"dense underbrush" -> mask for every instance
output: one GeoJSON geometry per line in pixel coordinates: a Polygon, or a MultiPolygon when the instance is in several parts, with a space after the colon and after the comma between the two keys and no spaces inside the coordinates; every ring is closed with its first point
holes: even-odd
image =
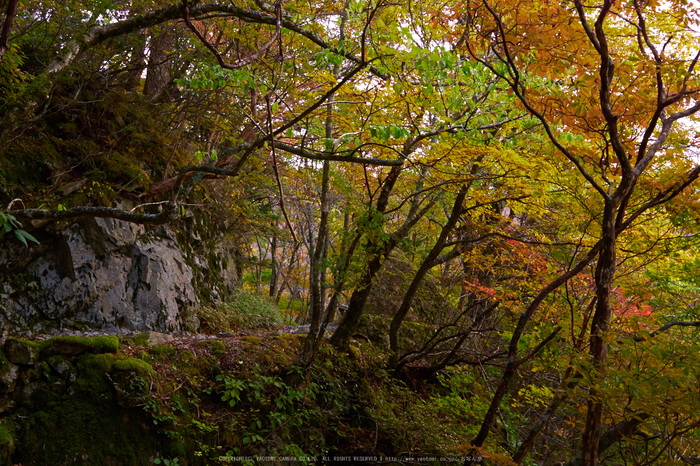
{"type": "MultiPolygon", "coordinates": [[[[122,340],[120,348],[95,345],[92,340],[75,338],[67,345],[7,339],[12,345],[30,348],[34,358],[19,361],[15,353],[3,359],[3,374],[14,373],[14,383],[4,385],[5,397],[15,401],[2,420],[4,461],[25,464],[181,464],[229,464],[233,461],[256,464],[256,457],[294,458],[303,462],[333,462],[334,457],[349,456],[428,458],[427,463],[438,463],[441,456],[460,457],[470,454],[468,441],[485,406],[477,401],[475,379],[466,369],[442,373],[435,384],[420,384],[412,389],[385,371],[385,356],[367,341],[354,342],[349,354],[340,354],[326,345],[308,370],[291,369],[291,363],[302,345],[304,337],[273,331],[224,338],[192,337],[153,347],[146,346],[146,336],[122,340]],[[55,349],[49,353],[35,350],[39,347],[55,349]],[[89,349],[75,351],[83,345],[89,349]]],[[[503,464],[500,456],[482,452],[495,464],[503,464]]]]}

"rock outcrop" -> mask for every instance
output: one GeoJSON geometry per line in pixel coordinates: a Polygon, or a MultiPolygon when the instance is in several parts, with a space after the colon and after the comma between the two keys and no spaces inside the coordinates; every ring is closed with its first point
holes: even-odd
{"type": "Polygon", "coordinates": [[[175,228],[200,231],[203,220],[187,219],[176,227],[164,226],[151,229],[112,219],[82,219],[63,229],[44,230],[39,232],[40,245],[28,249],[7,239],[0,246],[0,328],[14,335],[34,333],[56,333],[60,330],[95,330],[112,334],[154,331],[168,333],[196,330],[198,323],[195,316],[201,301],[228,294],[237,286],[238,276],[230,245],[213,242],[211,231],[184,237],[189,243],[183,242],[183,236],[176,233],[175,228]]]}

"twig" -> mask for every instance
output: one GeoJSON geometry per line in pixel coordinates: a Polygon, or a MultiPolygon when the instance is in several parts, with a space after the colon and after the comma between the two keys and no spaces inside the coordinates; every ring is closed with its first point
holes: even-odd
{"type": "Polygon", "coordinates": [[[268,126],[271,152],[273,160],[273,169],[280,196],[280,206],[288,228],[292,236],[295,243],[299,241],[298,240],[293,229],[285,208],[283,187],[282,186],[279,174],[276,155],[274,139],[272,127],[272,121],[271,117],[272,113],[269,94],[265,96],[268,116],[268,126]]]}

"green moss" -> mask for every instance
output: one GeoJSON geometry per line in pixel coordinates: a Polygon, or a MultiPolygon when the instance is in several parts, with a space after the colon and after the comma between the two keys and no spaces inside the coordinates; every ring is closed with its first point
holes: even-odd
{"type": "Polygon", "coordinates": [[[242,338],[241,336],[241,341],[247,344],[252,345],[260,345],[261,341],[260,337],[256,336],[243,336],[242,338]]]}
{"type": "Polygon", "coordinates": [[[214,356],[200,355],[197,359],[195,363],[191,372],[193,378],[198,379],[202,379],[206,377],[211,377],[212,379],[216,376],[211,375],[219,368],[219,362],[214,356]]]}
{"type": "Polygon", "coordinates": [[[115,336],[86,337],[68,336],[66,337],[55,337],[41,342],[39,346],[42,358],[57,354],[61,355],[72,356],[80,355],[86,353],[98,354],[109,353],[117,353],[119,348],[119,339],[115,336]]]}
{"type": "Polygon", "coordinates": [[[180,363],[186,366],[191,366],[193,365],[195,361],[195,357],[191,350],[183,350],[179,355],[179,359],[180,363]]]}
{"type": "Polygon", "coordinates": [[[154,360],[161,362],[166,361],[172,358],[176,353],[176,349],[166,345],[162,345],[164,346],[155,347],[148,350],[149,353],[153,356],[154,360]]]}
{"type": "Polygon", "coordinates": [[[146,346],[148,343],[149,338],[149,334],[147,333],[141,333],[133,339],[135,345],[142,346],[146,346]]]}
{"type": "Polygon", "coordinates": [[[154,455],[158,449],[153,434],[149,435],[144,426],[148,425],[146,417],[142,412],[122,410],[114,403],[96,396],[90,399],[66,399],[49,404],[44,410],[32,414],[24,423],[22,448],[15,457],[24,464],[65,464],[106,465],[117,464],[146,465],[150,464],[149,457],[154,455]]]}
{"type": "Polygon", "coordinates": [[[78,394],[98,394],[102,398],[113,398],[114,392],[105,374],[111,371],[115,357],[111,354],[91,355],[84,355],[78,358],[75,365],[78,372],[78,376],[72,386],[73,391],[78,394]]]}
{"type": "Polygon", "coordinates": [[[274,338],[276,348],[284,350],[293,350],[298,349],[299,345],[303,342],[306,337],[307,336],[296,334],[285,333],[275,337],[274,338]]]}
{"type": "Polygon", "coordinates": [[[2,465],[11,464],[10,459],[13,452],[16,446],[16,425],[9,419],[7,418],[0,421],[0,464],[2,465]]]}
{"type": "Polygon", "coordinates": [[[128,372],[133,372],[142,375],[150,375],[154,374],[154,370],[152,366],[140,359],[134,358],[123,359],[115,360],[112,366],[113,370],[128,372]]]}
{"type": "Polygon", "coordinates": [[[208,349],[210,353],[217,356],[221,355],[225,353],[227,349],[224,343],[218,340],[206,340],[198,343],[198,346],[204,348],[208,349]]]}
{"type": "Polygon", "coordinates": [[[353,345],[349,345],[348,349],[348,353],[351,358],[355,360],[360,360],[361,358],[361,352],[359,348],[353,345]]]}
{"type": "Polygon", "coordinates": [[[102,354],[100,355],[96,355],[93,359],[104,373],[109,373],[112,369],[113,364],[115,361],[115,357],[110,354],[102,354]]]}
{"type": "Polygon", "coordinates": [[[15,431],[15,425],[11,420],[6,418],[0,421],[0,448],[6,445],[14,443],[15,431]]]}
{"type": "Polygon", "coordinates": [[[272,362],[281,367],[285,367],[291,364],[295,359],[298,351],[303,343],[305,337],[304,335],[284,334],[274,338],[274,344],[271,349],[272,355],[272,362]]]}
{"type": "Polygon", "coordinates": [[[25,345],[37,348],[39,347],[37,343],[36,342],[22,339],[13,337],[8,337],[5,344],[7,345],[8,342],[13,341],[25,345]]]}
{"type": "MultiPolygon", "coordinates": [[[[69,392],[62,394],[53,394],[42,403],[40,411],[27,412],[20,425],[19,446],[12,460],[24,464],[59,464],[114,465],[118,464],[141,465],[150,464],[150,459],[160,450],[158,434],[148,430],[151,426],[149,415],[141,409],[131,408],[122,403],[113,382],[106,374],[111,371],[133,371],[139,373],[151,372],[152,368],[142,361],[109,353],[99,354],[83,354],[73,360],[77,374],[69,392]]],[[[133,391],[129,384],[121,384],[122,388],[133,391]]]]}

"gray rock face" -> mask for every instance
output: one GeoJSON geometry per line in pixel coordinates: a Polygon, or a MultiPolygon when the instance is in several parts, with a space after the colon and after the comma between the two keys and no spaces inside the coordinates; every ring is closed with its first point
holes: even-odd
{"type": "MultiPolygon", "coordinates": [[[[154,331],[168,333],[197,329],[196,315],[202,293],[209,295],[210,290],[194,290],[201,272],[193,269],[196,265],[190,258],[192,247],[182,247],[170,226],[159,227],[147,232],[145,227],[111,219],[84,219],[56,233],[45,233],[40,238],[41,244],[28,251],[22,246],[6,241],[0,244],[0,272],[11,271],[0,275],[0,329],[16,335],[31,333],[55,333],[60,329],[84,330],[89,329],[115,334],[154,331]]],[[[228,287],[235,288],[238,277],[235,273],[219,277],[228,287]]],[[[213,259],[222,254],[210,253],[213,259]]],[[[206,263],[206,270],[214,266],[206,263]]]]}
{"type": "Polygon", "coordinates": [[[4,364],[0,363],[0,393],[13,392],[19,374],[19,370],[18,366],[9,362],[5,362],[4,364]]]}

